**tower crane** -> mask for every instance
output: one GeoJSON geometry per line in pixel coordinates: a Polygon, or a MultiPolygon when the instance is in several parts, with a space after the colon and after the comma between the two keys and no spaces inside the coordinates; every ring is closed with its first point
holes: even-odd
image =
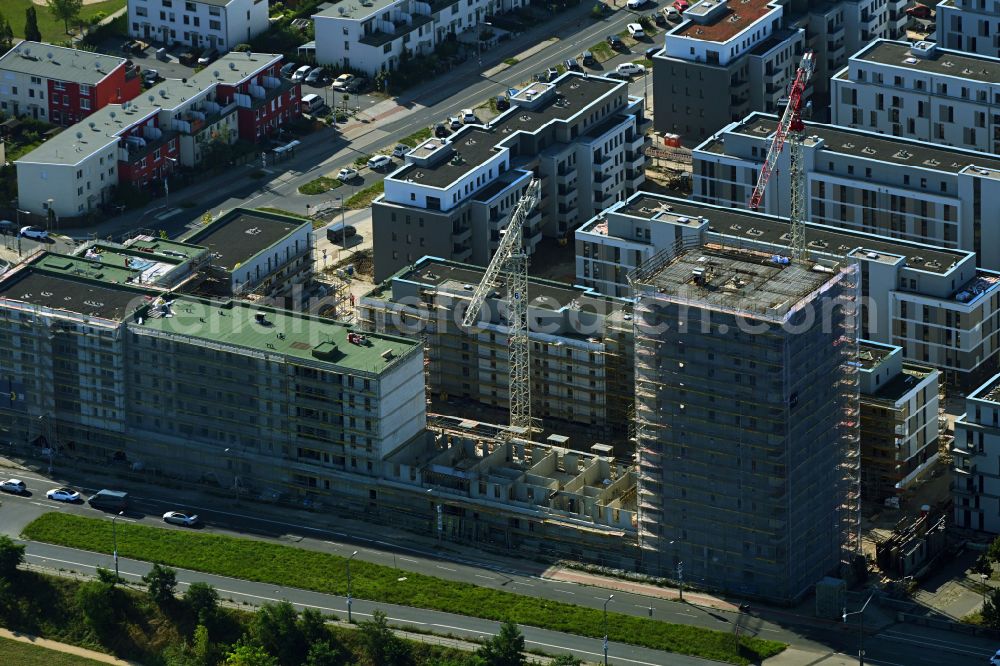
{"type": "Polygon", "coordinates": [[[802,158],[802,142],[804,130],[804,124],[801,118],[803,103],[803,95],[814,70],[813,52],[809,51],[802,58],[789,92],[787,105],[778,125],[750,200],[749,206],[750,210],[757,210],[762,202],[766,187],[786,142],[789,147],[791,196],[790,217],[790,250],[793,258],[806,258],[808,254],[806,243],[804,226],[806,189],[802,158]]]}
{"type": "Polygon", "coordinates": [[[505,278],[508,309],[509,393],[510,426],[530,436],[531,418],[529,336],[527,313],[528,257],[523,246],[523,223],[540,200],[540,182],[536,179],[532,179],[513,210],[509,224],[501,234],[500,243],[481,280],[474,292],[470,303],[465,312],[463,325],[467,328],[475,325],[488,295],[498,286],[501,275],[505,278]]]}

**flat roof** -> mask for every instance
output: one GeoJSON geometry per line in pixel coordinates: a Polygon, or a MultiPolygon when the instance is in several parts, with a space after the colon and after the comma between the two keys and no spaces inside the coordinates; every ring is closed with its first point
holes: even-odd
{"type": "Polygon", "coordinates": [[[127,268],[123,265],[105,264],[100,261],[81,257],[51,253],[47,252],[31,264],[34,268],[57,274],[87,278],[109,284],[126,284],[131,282],[139,272],[135,269],[127,268]]]}
{"type": "Polygon", "coordinates": [[[871,341],[858,340],[858,350],[857,361],[863,369],[871,369],[877,366],[886,358],[892,354],[896,347],[871,341]]]}
{"type": "Polygon", "coordinates": [[[131,282],[146,284],[154,283],[170,273],[186,260],[168,255],[163,255],[132,249],[98,243],[89,244],[78,256],[104,268],[115,268],[134,272],[131,282]]]}
{"type": "MultiPolygon", "coordinates": [[[[122,104],[110,104],[92,113],[83,120],[53,136],[15,162],[72,165],[77,164],[97,152],[119,142],[119,135],[135,125],[149,118],[159,112],[159,106],[147,103],[143,96],[122,104]]],[[[112,158],[116,164],[118,159],[117,148],[112,158]]]]}
{"type": "Polygon", "coordinates": [[[1000,373],[990,379],[978,388],[968,397],[996,403],[1000,405],[1000,373]]]}
{"type": "Polygon", "coordinates": [[[861,400],[872,399],[890,401],[894,403],[902,398],[934,371],[930,368],[904,363],[901,372],[893,377],[872,394],[866,396],[861,400]]]}
{"type": "Polygon", "coordinates": [[[363,344],[348,342],[348,333],[362,333],[341,322],[237,300],[222,302],[182,295],[175,296],[169,308],[171,316],[152,316],[153,305],[137,327],[268,353],[284,355],[292,359],[302,359],[331,363],[348,369],[376,373],[383,371],[403,355],[421,346],[420,341],[379,334],[363,333],[365,340],[363,344]],[[264,313],[265,323],[257,323],[256,316],[258,312],[264,313]]]}
{"type": "MultiPolygon", "coordinates": [[[[728,0],[726,9],[718,14],[711,23],[702,24],[689,19],[668,34],[707,41],[720,42],[727,41],[752,25],[764,16],[775,9],[771,4],[775,0],[728,0]]],[[[695,5],[681,16],[683,17],[693,9],[703,6],[704,1],[695,5]]]]}
{"type": "MultiPolygon", "coordinates": [[[[61,81],[69,81],[80,84],[95,85],[112,71],[126,62],[124,58],[107,55],[95,52],[79,50],[31,41],[22,41],[13,47],[0,58],[0,70],[15,72],[61,81]]],[[[43,7],[40,11],[49,11],[43,7]]]]}
{"type": "MultiPolygon", "coordinates": [[[[613,212],[649,219],[659,219],[667,206],[670,212],[691,218],[706,217],[709,221],[709,232],[781,246],[788,246],[789,223],[787,219],[743,209],[730,208],[645,192],[639,192],[613,212]]],[[[909,267],[940,274],[946,273],[953,265],[971,254],[967,251],[940,248],[806,222],[806,235],[809,248],[833,254],[845,254],[857,248],[903,256],[909,267]]]]}
{"type": "Polygon", "coordinates": [[[185,79],[167,79],[140,95],[143,100],[154,99],[152,103],[168,110],[173,110],[187,102],[192,98],[217,85],[236,86],[282,58],[281,54],[241,52],[230,52],[185,79]]]}
{"type": "Polygon", "coordinates": [[[757,319],[782,320],[805,299],[835,277],[840,264],[832,264],[821,271],[815,268],[815,262],[792,259],[786,263],[777,263],[768,252],[713,244],[680,252],[664,264],[638,269],[636,279],[641,294],[654,298],[677,299],[692,307],[751,316],[757,319]]]}
{"type": "MultiPolygon", "coordinates": [[[[817,136],[823,140],[822,150],[845,155],[905,166],[924,168],[947,173],[959,173],[971,165],[1000,170],[1000,159],[990,154],[950,147],[898,137],[887,136],[856,129],[827,124],[806,122],[806,136],[805,145],[815,145],[815,141],[810,137],[817,136]]],[[[753,113],[730,130],[736,133],[765,140],[774,135],[778,121],[777,117],[769,114],[753,113]]],[[[718,150],[710,151],[725,154],[724,141],[718,150]]]]}
{"type": "Polygon", "coordinates": [[[440,188],[445,188],[481,165],[497,152],[497,145],[518,131],[532,133],[554,120],[567,120],[580,113],[612,91],[627,84],[623,81],[594,76],[586,76],[573,72],[566,72],[553,82],[554,92],[532,109],[515,103],[487,126],[471,125],[463,127],[450,137],[452,145],[460,160],[448,158],[433,166],[406,165],[390,175],[391,179],[414,182],[440,188]]]}
{"type": "Polygon", "coordinates": [[[310,221],[271,213],[251,211],[237,208],[207,226],[196,230],[185,238],[185,242],[206,247],[212,254],[212,264],[231,271],[239,264],[244,263],[259,253],[279,242],[303,226],[312,226],[310,221]]]}
{"type": "Polygon", "coordinates": [[[183,259],[190,259],[206,251],[205,247],[179,241],[142,235],[127,240],[123,245],[141,251],[183,259]]]}
{"type": "Polygon", "coordinates": [[[398,3],[400,0],[342,0],[317,12],[312,16],[339,18],[357,20],[363,19],[380,12],[398,3]]]}
{"type": "Polygon", "coordinates": [[[953,77],[995,85],[1000,85],[1000,58],[946,49],[936,46],[929,57],[916,55],[908,42],[893,41],[881,39],[874,42],[850,58],[856,60],[896,66],[912,70],[953,77]]]}
{"type": "MultiPolygon", "coordinates": [[[[8,279],[0,283],[0,300],[7,299],[31,305],[114,321],[120,322],[132,311],[145,303],[146,292],[136,289],[129,289],[109,282],[108,278],[113,276],[114,270],[107,270],[103,278],[94,278],[92,274],[76,275],[66,269],[63,275],[56,273],[51,264],[40,270],[33,265],[17,271],[8,279]]],[[[124,277],[125,272],[121,271],[118,277],[124,277]]]]}

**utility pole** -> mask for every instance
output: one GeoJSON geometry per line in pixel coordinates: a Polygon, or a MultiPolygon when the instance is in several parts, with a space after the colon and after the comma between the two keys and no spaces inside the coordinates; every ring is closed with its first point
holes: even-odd
{"type": "Polygon", "coordinates": [[[350,562],[358,553],[358,551],[354,551],[346,560],[347,582],[347,586],[348,590],[346,603],[347,603],[348,624],[352,622],[351,608],[352,604],[350,562]]]}
{"type": "Polygon", "coordinates": [[[112,518],[113,532],[113,555],[115,570],[115,583],[119,582],[119,562],[117,546],[116,525],[116,520],[124,514],[124,511],[122,511],[112,518]]]}
{"type": "Polygon", "coordinates": [[[683,594],[684,589],[683,580],[683,562],[679,561],[676,569],[678,581],[679,601],[684,601],[683,594]]]}
{"type": "Polygon", "coordinates": [[[608,666],[608,640],[607,617],[607,605],[614,597],[613,593],[604,601],[603,612],[604,635],[603,644],[604,666],[608,666]]]}
{"type": "Polygon", "coordinates": [[[860,610],[848,613],[845,606],[843,610],[842,617],[843,622],[847,623],[847,617],[851,615],[859,615],[859,637],[858,660],[859,666],[864,666],[863,632],[863,614],[869,604],[876,594],[873,591],[860,610]]]}

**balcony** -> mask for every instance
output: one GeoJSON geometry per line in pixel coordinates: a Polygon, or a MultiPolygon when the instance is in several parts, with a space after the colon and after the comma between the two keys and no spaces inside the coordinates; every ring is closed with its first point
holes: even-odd
{"type": "Polygon", "coordinates": [[[576,180],[577,174],[577,170],[574,166],[573,168],[562,169],[557,172],[555,179],[557,185],[567,185],[576,180]]]}
{"type": "Polygon", "coordinates": [[[956,460],[956,464],[954,465],[953,470],[956,474],[963,476],[971,476],[977,472],[977,464],[970,464],[967,459],[963,458],[962,460],[956,460]]]}
{"type": "MultiPolygon", "coordinates": [[[[842,44],[845,33],[845,24],[841,23],[840,25],[835,27],[831,30],[828,29],[827,34],[828,43],[839,40],[842,44]]],[[[828,52],[829,50],[833,47],[828,47],[828,52]]]]}
{"type": "Polygon", "coordinates": [[[453,231],[452,240],[456,245],[463,245],[465,241],[469,240],[472,235],[472,231],[471,226],[454,232],[453,231]]]}

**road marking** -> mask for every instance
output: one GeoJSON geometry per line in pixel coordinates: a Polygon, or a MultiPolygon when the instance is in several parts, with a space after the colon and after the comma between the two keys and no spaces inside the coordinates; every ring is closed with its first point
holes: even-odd
{"type": "Polygon", "coordinates": [[[574,592],[566,590],[557,589],[554,591],[566,594],[572,595],[575,593],[574,592]]]}
{"type": "Polygon", "coordinates": [[[459,570],[452,568],[446,567],[442,565],[436,565],[436,568],[452,572],[456,572],[459,570]]]}
{"type": "Polygon", "coordinates": [[[493,577],[479,574],[475,574],[475,577],[484,579],[492,581],[497,580],[493,577]]]}
{"type": "Polygon", "coordinates": [[[535,586],[534,584],[520,581],[514,581],[514,584],[525,586],[533,587],[535,586]]]}
{"type": "Polygon", "coordinates": [[[674,614],[682,615],[690,617],[698,617],[697,615],[678,611],[675,611],[674,614]]]}
{"type": "Polygon", "coordinates": [[[776,629],[767,627],[761,627],[760,629],[763,631],[768,631],[776,633],[781,633],[781,630],[776,629]]]}
{"type": "Polygon", "coordinates": [[[451,630],[474,633],[491,636],[494,635],[490,632],[485,632],[472,629],[469,629],[439,624],[431,624],[430,626],[438,627],[451,630]]]}
{"type": "MultiPolygon", "coordinates": [[[[603,653],[598,653],[555,645],[544,643],[537,641],[527,640],[524,642],[550,648],[564,650],[576,654],[582,654],[591,655],[599,657],[603,657],[603,653]]],[[[616,656],[614,662],[626,662],[640,665],[641,666],[660,666],[662,665],[616,656]]]]}
{"type": "Polygon", "coordinates": [[[404,561],[414,563],[419,563],[418,560],[417,560],[410,558],[400,556],[398,559],[402,561],[404,561]]]}

